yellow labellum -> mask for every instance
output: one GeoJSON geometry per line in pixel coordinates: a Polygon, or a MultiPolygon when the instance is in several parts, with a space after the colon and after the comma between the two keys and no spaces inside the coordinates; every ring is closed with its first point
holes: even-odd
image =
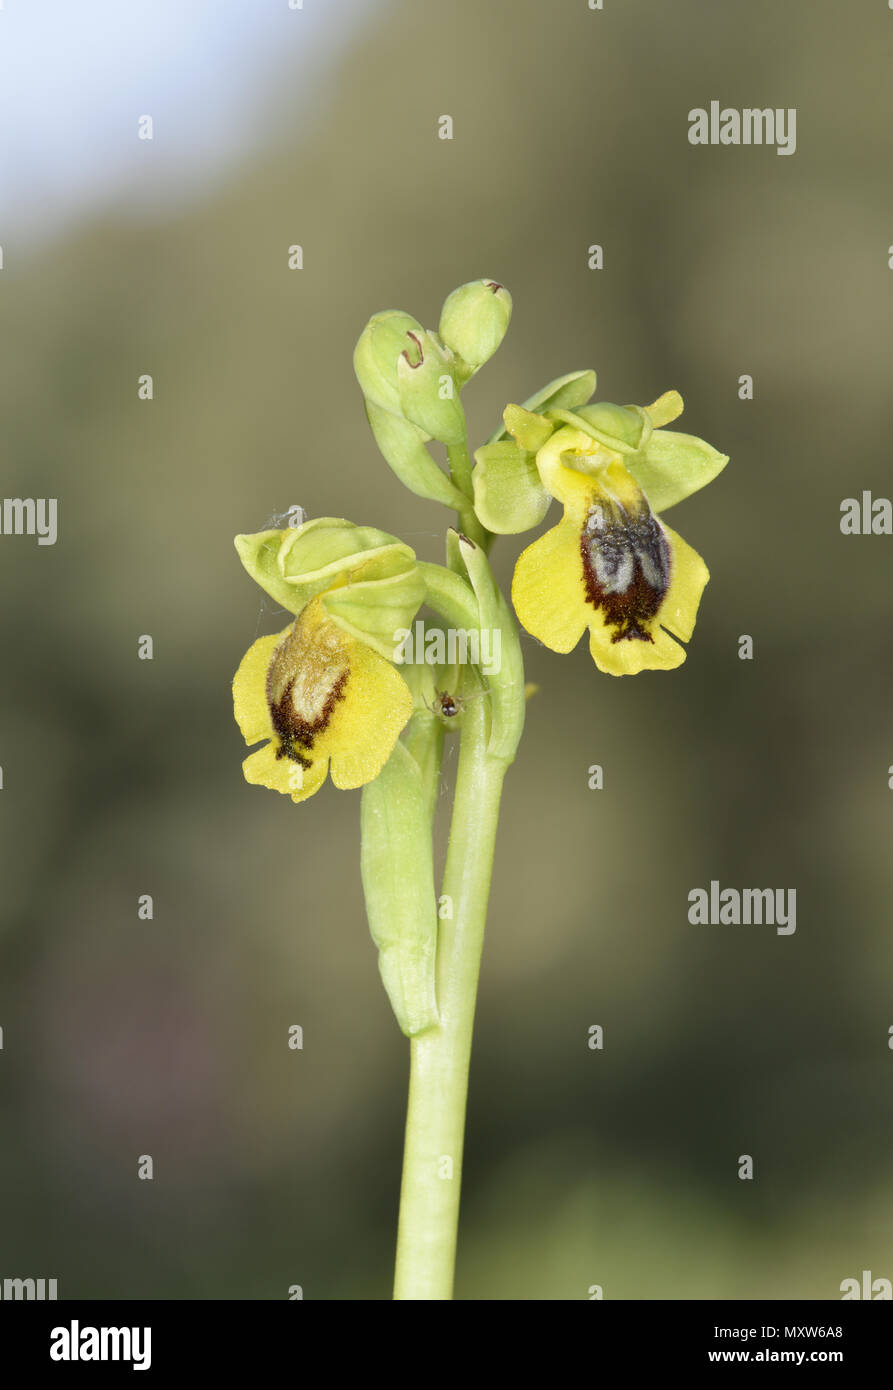
{"type": "Polygon", "coordinates": [[[412,712],[412,697],[404,679],[389,662],[358,639],[344,632],[327,614],[320,596],[308,603],[292,625],[281,633],[257,640],[245,655],[233,681],[234,713],[247,744],[269,740],[242,763],[246,780],[290,795],[295,803],[306,799],[321,787],[329,770],[336,788],[357,788],[376,778],[412,712]]]}
{"type": "Polygon", "coordinates": [[[537,461],[545,485],[564,505],[563,520],[522,552],[515,571],[511,594],[519,619],[528,632],[556,652],[569,653],[588,628],[591,654],[600,671],[619,676],[649,669],[673,669],[685,660],[685,651],[676,639],[690,639],[700,599],[710,574],[698,553],[654,514],[645,495],[617,455],[603,449],[576,431],[564,430],[541,451],[537,461]]]}

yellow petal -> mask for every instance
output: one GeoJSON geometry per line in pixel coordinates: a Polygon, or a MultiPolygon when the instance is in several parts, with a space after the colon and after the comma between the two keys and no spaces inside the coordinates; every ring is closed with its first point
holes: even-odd
{"type": "Polygon", "coordinates": [[[389,662],[363,643],[347,638],[349,673],[344,691],[344,699],[335,706],[329,725],[319,738],[317,746],[321,752],[331,757],[331,774],[334,785],[340,789],[356,788],[373,780],[388,760],[400,733],[409,720],[413,710],[413,699],[405,680],[389,662]]]}
{"type": "Polygon", "coordinates": [[[654,428],[660,428],[670,423],[680,416],[684,409],[684,405],[681,395],[675,390],[666,392],[649,406],[645,408],[654,428]]]}
{"type": "Polygon", "coordinates": [[[697,552],[674,531],[662,523],[671,548],[672,555],[669,587],[656,619],[684,642],[690,640],[694,628],[700,600],[709,577],[707,566],[697,552]]]}
{"type": "Polygon", "coordinates": [[[258,639],[249,649],[242,661],[233,680],[234,715],[245,741],[249,746],[273,735],[273,729],[266,694],[267,673],[273,653],[286,634],[280,633],[258,639]]]}
{"type": "Polygon", "coordinates": [[[586,601],[580,545],[580,526],[571,516],[566,516],[560,523],[525,549],[518,558],[512,585],[512,598],[519,620],[528,632],[556,652],[567,653],[575,647],[586,628],[591,610],[586,601]]]}
{"type": "Polygon", "coordinates": [[[329,760],[324,756],[314,761],[310,768],[306,768],[286,757],[278,758],[276,754],[278,745],[271,742],[250,755],[242,764],[244,776],[249,783],[263,786],[290,796],[295,803],[305,800],[315,793],[325,780],[329,760]]]}

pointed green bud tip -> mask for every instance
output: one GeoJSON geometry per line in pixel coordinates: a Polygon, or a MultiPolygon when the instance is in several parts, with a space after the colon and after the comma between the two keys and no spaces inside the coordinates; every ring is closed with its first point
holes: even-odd
{"type": "Polygon", "coordinates": [[[441,338],[470,370],[470,374],[478,370],[498,349],[508,328],[512,311],[512,300],[507,288],[493,280],[478,280],[460,286],[447,297],[442,310],[439,329],[441,338]]]}
{"type": "Polygon", "coordinates": [[[357,378],[366,399],[386,410],[399,415],[401,411],[398,383],[398,363],[405,352],[411,360],[418,356],[419,349],[415,339],[419,335],[424,335],[424,329],[414,317],[401,311],[389,310],[373,315],[359,339],[354,354],[354,367],[357,378]]]}

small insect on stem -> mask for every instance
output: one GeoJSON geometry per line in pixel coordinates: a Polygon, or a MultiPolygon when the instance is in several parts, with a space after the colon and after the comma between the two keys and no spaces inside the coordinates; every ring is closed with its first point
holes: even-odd
{"type": "Polygon", "coordinates": [[[467,696],[455,695],[445,690],[435,690],[435,697],[433,705],[425,701],[426,706],[432,714],[450,720],[462,714],[469,702],[480,698],[489,692],[485,690],[467,696]]]}
{"type": "Polygon", "coordinates": [[[452,718],[461,713],[464,708],[464,700],[458,696],[454,696],[447,691],[435,691],[435,712],[446,718],[452,718]]]}

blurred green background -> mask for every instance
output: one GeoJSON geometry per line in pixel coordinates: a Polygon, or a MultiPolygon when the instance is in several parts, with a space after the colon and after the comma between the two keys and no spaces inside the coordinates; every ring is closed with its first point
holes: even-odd
{"type": "MultiPolygon", "coordinates": [[[[732,455],[725,474],[670,517],[713,571],[683,668],[618,682],[595,671],[584,645],[563,659],[523,639],[536,696],[502,818],[473,1058],[457,1298],[580,1299],[597,1283],[609,1298],[837,1298],[844,1277],[893,1276],[890,870],[891,537],[842,537],[839,503],[864,489],[889,497],[892,192],[889,177],[893,16],[883,3],[821,7],[799,0],[560,3],[380,3],[315,87],[271,91],[267,138],[183,205],[117,203],[8,260],[2,274],[4,495],[60,498],[58,545],[3,536],[2,825],[0,1275],[58,1277],[60,1297],[245,1298],[388,1298],[390,1289],[407,1065],[365,926],[358,862],[359,796],[327,787],[303,807],[243,783],[228,684],[247,645],[282,620],[240,569],[231,540],[296,504],[399,532],[425,559],[440,559],[445,512],[406,493],[374,450],[351,369],[352,345],[371,312],[399,306],[433,326],[448,290],[479,275],[504,281],[516,300],[509,338],[465,394],[474,444],[484,440],[505,406],[567,370],[596,367],[601,399],[647,401],[675,386],[687,401],[680,425],[732,455]],[[798,151],[689,146],[688,110],[721,104],[798,108],[798,151]],[[797,888],[798,931],[688,925],[687,893],[710,884],[797,888]],[[138,1155],[154,1156],[154,1182],[137,1180],[138,1155]],[[754,1155],[755,1181],[737,1179],[741,1153],[754,1155]],[[605,1027],[604,1052],[588,1050],[590,1024],[605,1027]],[[149,372],[156,399],[137,400],[137,377],[149,372]],[[154,661],[136,659],[142,633],[154,636],[154,661]],[[154,895],[154,921],[136,918],[142,893],[154,895]],[[590,764],[604,765],[604,790],[587,789],[590,764]],[[453,115],[455,139],[437,139],[439,115],[453,115]],[[290,244],[304,246],[304,270],[287,269],[290,244]],[[290,1024],[303,1025],[304,1051],[288,1050],[290,1024]],[[754,400],[738,400],[740,374],[754,376],[754,400]],[[587,269],[591,244],[604,246],[604,270],[587,269]],[[754,661],[737,659],[742,633],[754,637],[754,661]]],[[[505,584],[520,545],[508,537],[495,550],[505,584]]]]}

